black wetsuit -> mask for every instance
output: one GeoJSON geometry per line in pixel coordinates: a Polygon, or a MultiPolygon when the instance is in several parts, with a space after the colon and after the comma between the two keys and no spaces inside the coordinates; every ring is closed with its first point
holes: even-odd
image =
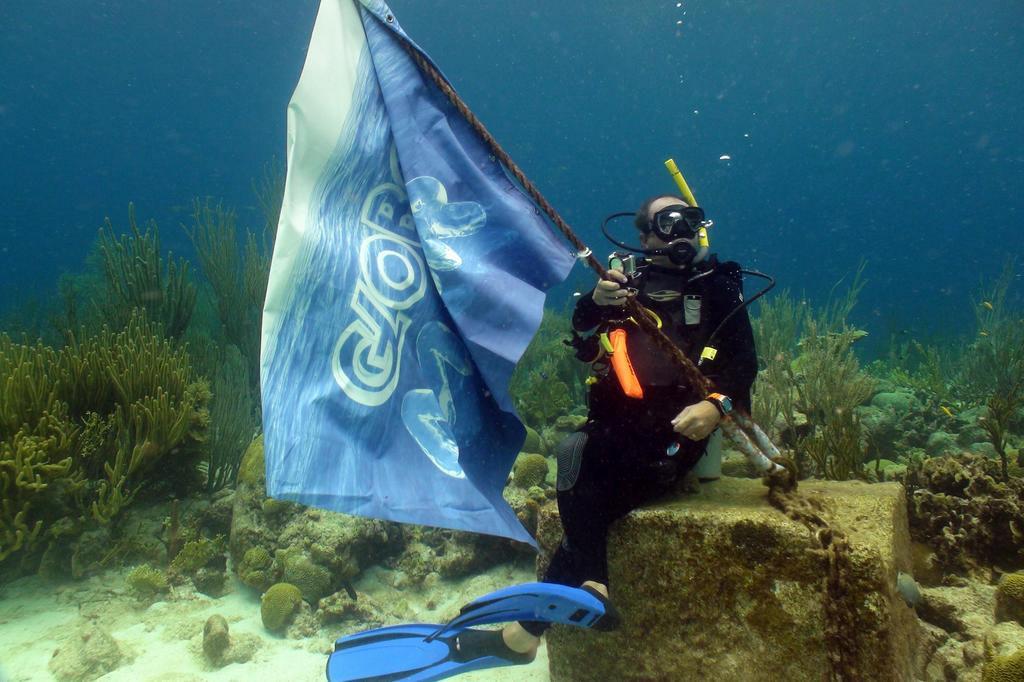
{"type": "MultiPolygon", "coordinates": [[[[681,476],[694,466],[704,451],[707,441],[694,442],[673,431],[670,422],[682,409],[701,400],[701,392],[685,384],[676,367],[644,332],[631,325],[627,331],[627,351],[645,396],[641,399],[626,397],[613,372],[609,372],[590,388],[588,421],[579,434],[573,434],[559,447],[558,504],[564,536],[542,580],[576,587],[588,579],[607,585],[607,532],[610,524],[635,508],[671,490],[681,476]],[[674,442],[681,447],[671,457],[667,451],[674,442]]],[[[714,256],[687,272],[650,265],[643,267],[637,283],[638,302],[661,317],[663,331],[695,364],[713,331],[742,301],[742,278],[736,262],[720,263],[714,256]]],[[[703,363],[701,371],[712,380],[715,390],[730,397],[738,409],[750,410],[750,390],[758,369],[751,324],[745,309],[740,309],[718,332],[713,342],[718,354],[703,363]]],[[[596,305],[590,292],[577,302],[572,326],[581,333],[623,316],[623,307],[596,305]]],[[[546,628],[543,623],[522,623],[527,630],[539,636],[546,628]]]]}

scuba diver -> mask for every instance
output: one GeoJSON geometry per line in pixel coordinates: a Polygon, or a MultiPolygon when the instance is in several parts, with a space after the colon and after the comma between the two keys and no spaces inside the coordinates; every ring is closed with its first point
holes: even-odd
{"type": "Polygon", "coordinates": [[[463,607],[458,617],[444,625],[399,625],[339,638],[326,670],[330,681],[369,679],[435,680],[474,670],[533,662],[543,633],[555,622],[606,631],[617,628],[621,619],[608,597],[607,532],[612,523],[637,507],[671,491],[704,454],[710,435],[735,406],[749,412],[751,388],[757,373],[757,360],[747,306],[771,287],[744,301],[740,265],[710,255],[706,229],[711,225],[671,161],[666,163],[685,197],[661,194],[645,201],[636,212],[612,214],[601,225],[608,240],[634,254],[612,253],[607,277],[577,301],[573,317],[573,344],[578,358],[591,364],[587,423],[558,446],[557,502],[564,533],[541,582],[512,586],[484,596],[463,607]],[[700,387],[688,386],[676,365],[637,324],[624,305],[632,296],[666,335],[710,379],[716,390],[705,397],[700,387]],[[609,221],[630,216],[639,232],[640,248],[616,241],[608,232],[609,221]],[[502,630],[478,630],[471,626],[507,622],[502,630]]]}
{"type": "MultiPolygon", "coordinates": [[[[578,300],[573,317],[577,357],[592,364],[588,419],[582,430],[563,441],[558,448],[557,500],[564,536],[543,578],[544,582],[583,587],[603,599],[609,617],[615,614],[608,603],[607,532],[611,523],[637,507],[672,490],[681,477],[696,465],[719,421],[735,407],[750,411],[750,391],[758,370],[752,329],[743,299],[740,266],[733,262],[721,262],[702,244],[701,229],[707,227],[703,211],[677,196],[663,195],[646,200],[633,217],[640,234],[641,251],[649,262],[635,267],[635,257],[613,254],[609,275],[578,300]],[[717,390],[703,399],[699,388],[685,385],[676,366],[622,310],[628,296],[634,296],[664,332],[710,378],[717,390]],[[593,332],[584,339],[579,332],[593,332]]],[[[506,626],[503,639],[513,651],[533,653],[549,623],[527,620],[506,626]]]]}

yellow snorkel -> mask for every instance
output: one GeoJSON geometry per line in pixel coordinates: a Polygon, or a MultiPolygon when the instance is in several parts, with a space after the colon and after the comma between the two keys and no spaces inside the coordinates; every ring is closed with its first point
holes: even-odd
{"type": "MultiPolygon", "coordinates": [[[[698,206],[697,201],[689,186],[674,160],[671,158],[663,162],[670,173],[678,188],[682,196],[690,206],[698,206]]],[[[698,242],[700,247],[704,249],[709,248],[709,241],[707,227],[702,225],[698,232],[698,242]]]]}

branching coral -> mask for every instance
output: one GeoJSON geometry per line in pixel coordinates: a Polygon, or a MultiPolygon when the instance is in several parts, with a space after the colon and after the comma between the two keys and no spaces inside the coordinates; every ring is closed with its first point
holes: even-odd
{"type": "MultiPolygon", "coordinates": [[[[265,219],[263,239],[264,246],[268,247],[274,243],[282,209],[286,178],[284,164],[275,158],[264,165],[261,177],[252,183],[252,189],[265,219]]],[[[266,247],[265,251],[269,251],[266,247]]]]}
{"type": "Polygon", "coordinates": [[[852,349],[853,342],[864,334],[858,330],[847,328],[834,332],[824,333],[812,318],[807,322],[801,344],[801,353],[792,364],[792,378],[797,396],[795,404],[796,409],[806,415],[813,424],[824,424],[831,415],[851,411],[870,397],[874,383],[872,378],[862,371],[852,349]]]}
{"type": "Polygon", "coordinates": [[[196,301],[196,289],[190,278],[188,262],[182,258],[175,260],[172,254],[168,256],[166,269],[160,253],[159,233],[155,222],[148,223],[145,232],[141,232],[136,221],[134,206],[129,204],[129,226],[132,234],[115,239],[113,226],[109,218],[99,234],[100,247],[112,305],[101,308],[110,324],[118,328],[126,324],[135,309],[145,310],[148,318],[160,324],[163,335],[169,338],[179,338],[189,325],[196,301]]]}
{"type": "Polygon", "coordinates": [[[782,440],[782,436],[794,437],[796,432],[796,410],[794,404],[795,394],[790,369],[798,350],[797,343],[808,310],[805,304],[794,299],[786,289],[771,299],[764,299],[760,308],[760,313],[753,321],[755,340],[761,367],[755,387],[753,408],[755,421],[768,429],[775,439],[782,440]],[[776,425],[781,421],[782,428],[776,425]]]}
{"type": "Polygon", "coordinates": [[[808,473],[808,458],[818,476],[843,479],[862,476],[863,449],[860,442],[861,426],[852,410],[870,397],[874,382],[860,367],[851,346],[866,333],[848,326],[846,319],[862,286],[862,264],[844,297],[832,297],[822,310],[813,311],[792,299],[784,292],[773,302],[766,302],[754,324],[762,367],[755,387],[754,416],[775,431],[780,441],[793,449],[795,462],[802,472],[808,473]],[[798,415],[805,417],[805,423],[801,425],[798,415]]]}
{"type": "Polygon", "coordinates": [[[211,287],[225,339],[240,350],[246,361],[251,389],[258,388],[260,336],[260,319],[269,273],[270,262],[268,245],[260,243],[253,233],[246,231],[246,246],[244,252],[238,249],[236,218],[235,212],[222,205],[196,199],[193,203],[193,226],[186,230],[198,254],[204,274],[211,287]]]}
{"type": "Polygon", "coordinates": [[[855,414],[850,410],[842,410],[828,415],[823,425],[812,435],[802,440],[800,446],[808,456],[818,476],[833,480],[848,480],[854,478],[866,478],[867,474],[863,464],[863,449],[861,443],[861,425],[855,414]]]}
{"type": "Polygon", "coordinates": [[[161,483],[190,476],[209,422],[205,406],[209,396],[206,384],[192,380],[187,354],[171,345],[136,313],[120,333],[107,332],[57,351],[42,345],[20,345],[0,335],[0,481],[4,493],[0,516],[0,560],[32,548],[48,536],[48,529],[63,520],[79,526],[88,518],[107,523],[129,503],[143,484],[155,482],[150,472],[159,461],[161,483]]]}
{"type": "Polygon", "coordinates": [[[74,494],[80,492],[84,484],[80,472],[74,469],[71,454],[71,443],[74,435],[57,429],[48,436],[38,436],[19,431],[9,440],[0,441],[0,490],[2,494],[0,501],[0,562],[17,551],[33,549],[43,529],[44,521],[37,507],[41,507],[52,488],[59,488],[61,493],[74,494]]]}
{"type": "Polygon", "coordinates": [[[245,361],[235,347],[229,345],[213,375],[213,393],[210,406],[211,424],[209,439],[205,447],[206,454],[205,471],[207,492],[214,492],[235,481],[244,454],[258,428],[254,416],[255,410],[248,381],[248,372],[245,361]]]}
{"type": "Polygon", "coordinates": [[[1014,276],[1014,265],[1009,262],[1000,278],[980,294],[976,307],[978,335],[965,357],[960,389],[972,403],[987,405],[988,411],[982,425],[1002,463],[1002,477],[1008,479],[1007,437],[1011,423],[1024,405],[1024,320],[1006,305],[1007,293],[1014,276]]]}
{"type": "Polygon", "coordinates": [[[952,401],[952,383],[951,378],[955,376],[959,363],[959,358],[952,353],[952,348],[942,348],[932,345],[926,345],[916,340],[901,343],[891,339],[888,356],[882,366],[888,369],[888,377],[893,383],[910,388],[922,400],[935,406],[952,401]]]}

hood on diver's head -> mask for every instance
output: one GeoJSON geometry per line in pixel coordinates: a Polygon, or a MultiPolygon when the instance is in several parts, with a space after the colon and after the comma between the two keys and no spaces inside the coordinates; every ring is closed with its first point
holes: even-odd
{"type": "Polygon", "coordinates": [[[662,257],[668,260],[673,266],[686,268],[705,260],[708,254],[708,248],[700,244],[697,227],[704,221],[703,210],[698,207],[691,207],[688,202],[676,195],[668,194],[661,194],[649,198],[643,202],[634,217],[634,225],[641,231],[641,242],[647,254],[655,258],[662,257]],[[662,213],[668,213],[665,229],[658,229],[654,222],[662,213]]]}

